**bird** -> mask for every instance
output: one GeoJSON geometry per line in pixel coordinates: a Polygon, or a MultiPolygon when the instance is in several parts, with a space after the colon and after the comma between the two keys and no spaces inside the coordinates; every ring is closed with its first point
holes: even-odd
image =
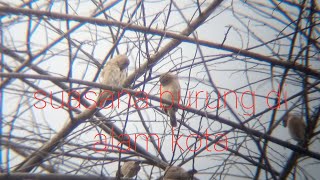
{"type": "MultiPolygon", "coordinates": [[[[181,87],[180,89],[180,86],[178,77],[179,76],[168,73],[163,73],[165,74],[161,74],[160,77],[159,81],[160,81],[162,87],[160,87],[160,92],[162,92],[160,98],[176,103],[179,103],[181,87]],[[164,91],[169,91],[167,92],[164,91]]],[[[176,127],[177,126],[177,122],[175,113],[177,112],[178,108],[174,107],[173,108],[173,103],[170,108],[170,105],[163,105],[162,107],[163,109],[170,118],[170,123],[172,127],[176,127]]]]}
{"type": "Polygon", "coordinates": [[[177,166],[168,166],[165,170],[165,171],[164,175],[163,180],[186,180],[199,179],[195,177],[193,177],[193,173],[194,174],[198,172],[195,170],[186,171],[182,168],[177,166]]]}
{"type": "Polygon", "coordinates": [[[109,60],[105,65],[100,75],[100,83],[104,85],[113,86],[121,86],[126,77],[126,70],[130,63],[130,62],[127,56],[123,54],[120,54],[109,60]]]}
{"type": "Polygon", "coordinates": [[[131,178],[137,175],[140,169],[140,161],[128,161],[126,162],[122,165],[120,169],[120,174],[118,171],[117,173],[120,177],[131,178]]]}
{"type": "Polygon", "coordinates": [[[284,127],[288,127],[288,130],[290,135],[293,139],[299,143],[305,142],[304,141],[305,137],[305,133],[306,125],[302,117],[301,116],[289,113],[290,114],[285,115],[283,119],[283,123],[284,127]]]}
{"type": "MultiPolygon", "coordinates": [[[[101,84],[110,86],[121,87],[123,83],[126,78],[126,70],[130,63],[130,62],[127,56],[123,54],[121,54],[114,57],[108,61],[107,62],[103,68],[101,72],[99,80],[101,84]]],[[[98,104],[101,106],[104,105],[104,102],[99,102],[105,100],[103,99],[111,93],[103,93],[101,89],[100,91],[100,96],[98,100],[98,104]]],[[[111,92],[114,93],[114,91],[111,92]]]]}

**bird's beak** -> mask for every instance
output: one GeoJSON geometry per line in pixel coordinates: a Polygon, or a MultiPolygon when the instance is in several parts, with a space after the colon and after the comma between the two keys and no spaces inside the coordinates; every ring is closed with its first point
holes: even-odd
{"type": "Polygon", "coordinates": [[[131,63],[128,62],[126,63],[122,66],[120,70],[122,71],[122,70],[126,69],[129,65],[131,63]]]}
{"type": "Polygon", "coordinates": [[[186,171],[190,174],[195,174],[199,172],[195,169],[190,169],[192,170],[186,171]]]}
{"type": "Polygon", "coordinates": [[[282,120],[282,124],[284,127],[288,127],[287,126],[288,115],[284,115],[286,116],[283,116],[282,120]]]}
{"type": "Polygon", "coordinates": [[[282,125],[285,127],[287,127],[287,123],[285,119],[283,120],[282,121],[282,125]]]}
{"type": "Polygon", "coordinates": [[[142,161],[136,161],[135,163],[139,165],[140,163],[141,165],[142,161]]]}

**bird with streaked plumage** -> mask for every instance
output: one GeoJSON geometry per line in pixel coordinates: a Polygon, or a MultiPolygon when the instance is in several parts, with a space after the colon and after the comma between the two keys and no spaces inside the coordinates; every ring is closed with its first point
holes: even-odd
{"type": "MultiPolygon", "coordinates": [[[[181,90],[178,78],[178,77],[179,76],[168,73],[165,73],[160,76],[161,90],[160,88],[160,90],[165,93],[163,93],[162,98],[163,99],[176,103],[178,103],[178,102],[180,98],[180,92],[181,90]],[[167,91],[169,92],[164,92],[167,91]]],[[[167,105],[164,103],[162,108],[170,118],[170,123],[172,127],[176,127],[177,126],[176,113],[178,109],[178,108],[168,105],[167,105]]]]}
{"type": "Polygon", "coordinates": [[[130,63],[130,62],[127,56],[122,54],[121,54],[119,55],[118,55],[109,60],[105,65],[100,75],[100,83],[105,85],[114,86],[121,86],[126,77],[126,70],[130,63]]]}
{"type": "Polygon", "coordinates": [[[118,171],[117,174],[119,177],[132,178],[136,176],[140,170],[141,166],[140,168],[140,162],[138,161],[128,161],[126,162],[122,165],[120,169],[120,174],[118,171]]]}
{"type": "Polygon", "coordinates": [[[168,166],[165,171],[164,173],[163,180],[190,180],[195,179],[193,180],[197,180],[199,179],[193,176],[193,175],[198,172],[196,170],[192,170],[188,171],[184,170],[182,167],[174,166],[168,166]]]}
{"type": "MultiPolygon", "coordinates": [[[[111,59],[106,63],[101,72],[99,80],[101,84],[110,86],[121,87],[123,83],[126,78],[126,70],[130,63],[129,59],[126,55],[120,54],[111,59]]],[[[110,96],[110,92],[108,91],[107,90],[105,94],[101,89],[100,94],[100,96],[97,101],[98,106],[102,107],[105,103],[105,97],[110,96]]],[[[114,93],[116,92],[111,92],[114,93]]]]}

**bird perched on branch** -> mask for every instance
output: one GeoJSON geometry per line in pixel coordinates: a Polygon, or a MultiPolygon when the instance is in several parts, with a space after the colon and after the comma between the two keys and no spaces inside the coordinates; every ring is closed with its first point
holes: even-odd
{"type": "Polygon", "coordinates": [[[160,76],[160,80],[159,80],[161,84],[160,91],[160,98],[163,99],[167,100],[173,103],[170,104],[172,105],[168,105],[166,104],[161,102],[161,99],[160,101],[160,105],[166,113],[170,118],[170,123],[172,127],[176,127],[177,126],[177,122],[175,113],[177,112],[178,108],[174,107],[173,104],[175,103],[179,103],[180,96],[180,92],[181,90],[178,78],[178,76],[170,74],[171,73],[165,73],[160,76]],[[163,107],[162,105],[163,103],[163,107]]]}
{"type": "MultiPolygon", "coordinates": [[[[122,84],[126,78],[126,70],[130,63],[130,62],[127,56],[126,55],[122,55],[120,54],[109,60],[105,65],[100,75],[100,79],[99,79],[101,84],[111,86],[120,87],[123,85],[122,84]]],[[[104,98],[110,95],[110,91],[107,91],[107,93],[101,92],[98,103],[98,105],[102,106],[105,103],[103,102],[99,102],[100,101],[104,101],[104,98]]]]}
{"type": "Polygon", "coordinates": [[[137,175],[140,169],[140,164],[139,166],[140,162],[138,161],[128,161],[126,162],[122,165],[120,169],[120,174],[118,171],[117,173],[120,177],[131,178],[137,175]]]}
{"type": "Polygon", "coordinates": [[[306,125],[302,117],[297,115],[292,114],[288,114],[284,117],[283,122],[284,127],[288,127],[288,129],[289,133],[294,140],[300,143],[304,142],[305,137],[305,133],[306,125]]]}
{"type": "Polygon", "coordinates": [[[121,86],[126,77],[126,70],[130,63],[130,62],[127,56],[126,55],[122,55],[120,54],[109,60],[105,65],[101,73],[100,78],[100,83],[105,85],[114,86],[121,86]]]}
{"type": "Polygon", "coordinates": [[[195,177],[193,177],[193,173],[194,174],[198,172],[195,170],[186,171],[182,168],[177,166],[168,166],[165,171],[165,173],[163,179],[164,180],[186,180],[199,179],[195,177]]]}

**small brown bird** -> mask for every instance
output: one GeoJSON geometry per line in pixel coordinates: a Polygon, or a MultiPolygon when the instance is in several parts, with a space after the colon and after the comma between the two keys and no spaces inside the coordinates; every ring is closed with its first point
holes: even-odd
{"type": "MultiPolygon", "coordinates": [[[[122,165],[120,169],[121,173],[119,175],[120,177],[131,178],[137,175],[140,169],[140,164],[139,166],[140,162],[138,161],[128,161],[126,162],[122,165]]],[[[118,172],[117,173],[118,175],[118,172]]]]}
{"type": "MultiPolygon", "coordinates": [[[[182,168],[177,166],[168,166],[165,171],[165,173],[163,179],[164,180],[192,180],[193,173],[194,174],[198,172],[195,170],[186,171],[182,168]]],[[[193,177],[193,179],[197,179],[199,178],[193,177]]]]}
{"type": "MultiPolygon", "coordinates": [[[[163,94],[161,98],[175,103],[179,103],[180,96],[180,92],[181,90],[178,78],[178,76],[170,74],[171,73],[165,73],[160,76],[160,80],[161,86],[162,86],[161,91],[163,94]],[[167,91],[169,92],[164,92],[167,91]]],[[[169,105],[163,104],[163,110],[169,115],[170,119],[170,123],[172,127],[176,127],[177,126],[177,122],[175,113],[176,113],[178,109],[175,107],[169,105]]]]}
{"type": "MultiPolygon", "coordinates": [[[[130,63],[129,58],[125,55],[117,55],[106,63],[100,75],[100,79],[99,79],[101,84],[110,86],[121,87],[123,82],[126,78],[126,70],[130,63]]],[[[98,106],[102,107],[105,103],[105,99],[109,94],[110,96],[110,91],[106,91],[106,94],[105,92],[101,90],[100,92],[100,96],[97,101],[98,106]]],[[[113,94],[116,92],[112,92],[113,94]]]]}
{"type": "Polygon", "coordinates": [[[125,55],[118,55],[108,61],[105,65],[100,75],[100,83],[111,86],[121,86],[126,77],[126,70],[130,63],[130,62],[127,56],[125,55]]]}
{"type": "Polygon", "coordinates": [[[304,141],[305,135],[306,124],[305,123],[302,117],[297,115],[292,114],[288,114],[284,117],[283,122],[284,127],[288,127],[289,133],[294,140],[300,143],[304,141]]]}

